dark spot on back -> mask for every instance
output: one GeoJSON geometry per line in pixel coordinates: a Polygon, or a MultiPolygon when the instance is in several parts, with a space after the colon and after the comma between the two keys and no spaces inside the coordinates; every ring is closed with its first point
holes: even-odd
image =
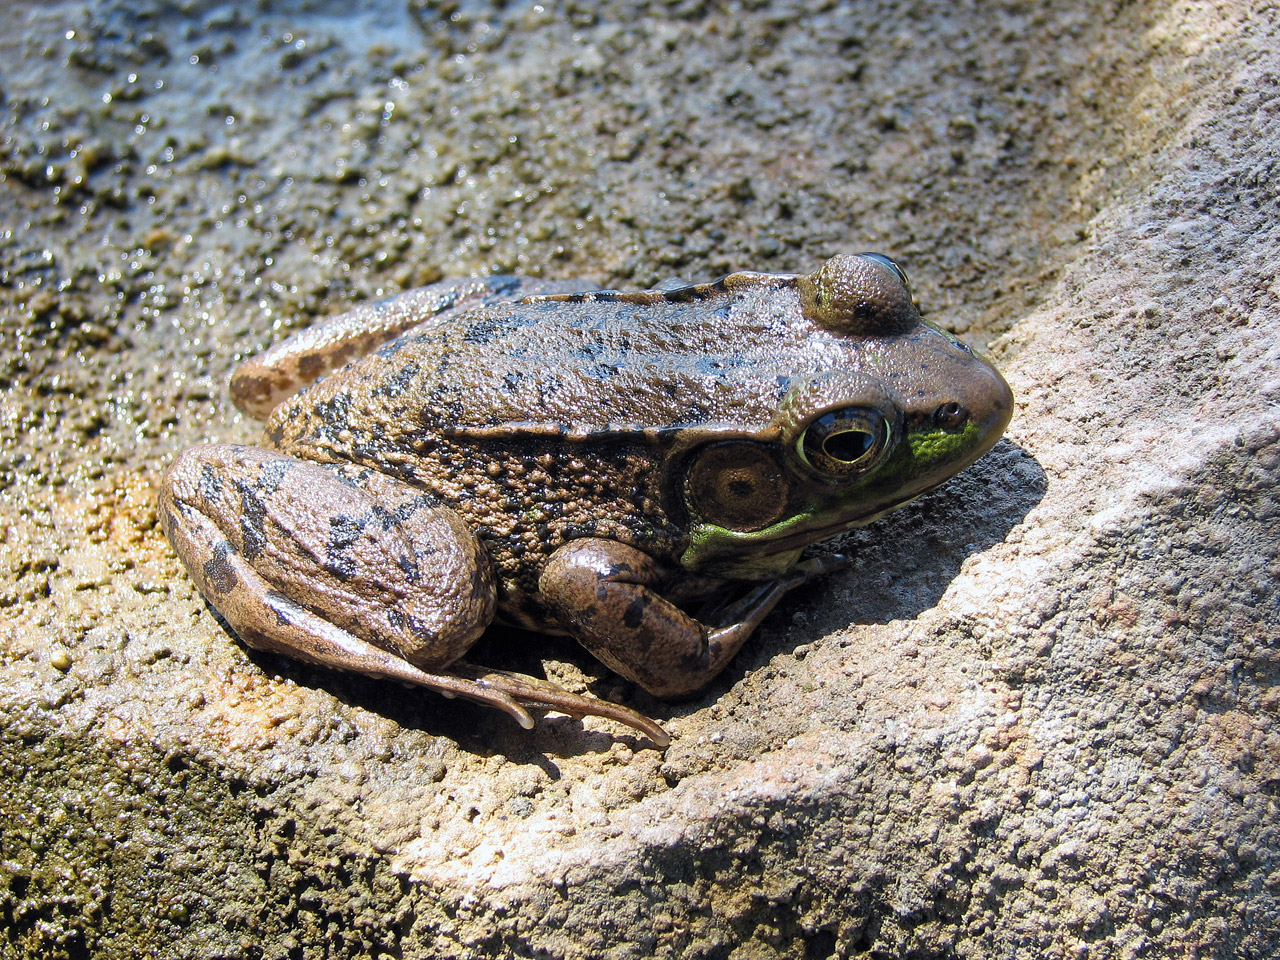
{"type": "Polygon", "coordinates": [[[646,593],[638,596],[628,605],[623,615],[623,623],[628,629],[635,630],[641,625],[646,611],[651,602],[651,596],[646,593]]]}
{"type": "Polygon", "coordinates": [[[396,561],[397,565],[409,583],[416,584],[421,582],[421,572],[415,558],[407,554],[402,554],[397,557],[396,561]]]}
{"type": "Polygon", "coordinates": [[[623,366],[618,364],[600,363],[581,369],[584,375],[596,380],[605,381],[617,376],[619,372],[623,369],[623,366]]]}
{"type": "Polygon", "coordinates": [[[421,369],[419,364],[411,362],[400,367],[395,374],[384,379],[373,391],[373,395],[392,397],[398,396],[408,389],[421,369]]]}
{"type": "Polygon", "coordinates": [[[502,331],[504,326],[499,318],[488,316],[481,316],[467,325],[462,337],[464,342],[474,344],[485,344],[491,342],[502,331]]]}
{"type": "Polygon", "coordinates": [[[325,569],[341,580],[347,580],[354,576],[357,570],[355,558],[350,555],[350,550],[361,538],[365,525],[365,520],[345,515],[330,518],[330,535],[327,543],[324,564],[325,569]]]}
{"type": "Polygon", "coordinates": [[[262,497],[268,497],[275,493],[284,479],[295,465],[295,461],[287,458],[269,459],[259,471],[255,487],[262,497]]]}
{"type": "Polygon", "coordinates": [[[315,407],[316,414],[323,423],[330,426],[341,426],[347,423],[350,398],[346,393],[339,393],[331,398],[317,403],[315,407]]]}
{"type": "Polygon", "coordinates": [[[487,279],[486,283],[488,295],[496,298],[513,296],[520,293],[524,286],[524,282],[519,276],[505,275],[496,275],[487,279]]]}
{"type": "Polygon", "coordinates": [[[298,368],[300,377],[306,380],[312,380],[320,376],[325,371],[325,359],[315,354],[304,354],[298,358],[298,368]]]}
{"type": "Polygon", "coordinates": [[[201,467],[198,483],[198,487],[202,497],[209,502],[217,501],[222,495],[222,478],[216,468],[211,464],[205,463],[201,467]]]}
{"type": "Polygon", "coordinates": [[[215,546],[213,557],[204,563],[202,569],[204,577],[212,590],[219,595],[226,595],[238,585],[238,576],[229,558],[236,552],[228,541],[223,541],[215,546]]]}
{"type": "Polygon", "coordinates": [[[242,541],[243,554],[247,560],[252,561],[263,553],[267,540],[264,529],[264,524],[266,513],[265,505],[261,497],[246,484],[238,484],[241,492],[241,507],[239,525],[242,541]]]}
{"type": "MultiPolygon", "coordinates": [[[[388,342],[375,351],[376,355],[381,358],[389,358],[395,356],[403,347],[407,341],[405,337],[398,337],[388,342]]],[[[417,337],[413,339],[421,339],[417,337]]]]}
{"type": "Polygon", "coordinates": [[[277,448],[281,446],[284,440],[285,434],[285,421],[281,419],[275,421],[267,431],[267,437],[271,444],[277,448]]]}
{"type": "Polygon", "coordinates": [[[704,357],[698,357],[696,364],[696,369],[699,373],[718,377],[729,371],[746,363],[746,359],[739,355],[728,355],[714,358],[704,357]]]}
{"type": "Polygon", "coordinates": [[[684,414],[674,426],[691,426],[706,423],[710,418],[710,412],[704,404],[691,401],[685,405],[684,414]]]}

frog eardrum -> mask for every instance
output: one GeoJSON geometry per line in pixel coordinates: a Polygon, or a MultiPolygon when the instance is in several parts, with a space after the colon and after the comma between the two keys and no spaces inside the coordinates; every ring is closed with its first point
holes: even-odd
{"type": "Polygon", "coordinates": [[[788,482],[775,451],[768,446],[750,441],[726,441],[711,444],[701,450],[689,473],[688,492],[696,511],[708,521],[728,528],[745,532],[761,529],[771,524],[784,514],[787,504],[788,482]]]}

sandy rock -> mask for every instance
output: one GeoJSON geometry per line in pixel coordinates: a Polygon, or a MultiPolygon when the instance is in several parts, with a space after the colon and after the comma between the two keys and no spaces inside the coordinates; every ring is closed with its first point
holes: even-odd
{"type": "Polygon", "coordinates": [[[1096,957],[1268,955],[1280,934],[1276,791],[1280,779],[1277,474],[1280,463],[1280,55],[1280,18],[1265,4],[569,4],[410,4],[366,14],[334,2],[233,6],[100,1],[88,5],[8,4],[0,14],[0,772],[0,956],[328,957],[1096,957]],[[705,697],[672,706],[643,697],[568,643],[494,634],[472,656],[653,711],[675,735],[661,755],[604,722],[549,717],[530,734],[477,707],[246,652],[202,603],[155,525],[155,480],[178,449],[203,439],[251,440],[257,429],[229,407],[224,383],[236,360],[320,316],[411,285],[494,270],[646,286],[671,273],[707,278],[738,268],[802,270],[839,251],[890,251],[906,265],[929,317],[992,351],[1019,399],[1009,438],[953,484],[846,541],[860,563],[791,597],[705,697]]]}

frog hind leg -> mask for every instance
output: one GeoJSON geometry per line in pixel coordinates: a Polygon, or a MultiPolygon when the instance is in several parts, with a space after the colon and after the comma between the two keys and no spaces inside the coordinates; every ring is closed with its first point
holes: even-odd
{"type": "Polygon", "coordinates": [[[327,667],[414,684],[499,708],[528,730],[535,723],[527,708],[556,710],[576,716],[599,715],[627,723],[664,747],[667,735],[651,721],[618,705],[572,694],[544,681],[457,662],[493,618],[496,603],[492,569],[478,541],[455,512],[418,490],[376,472],[351,465],[316,464],[254,447],[212,443],[182,453],[162,479],[159,512],[164,532],[203,595],[247,645],[327,667]]]}
{"type": "Polygon", "coordinates": [[[609,540],[586,538],[569,542],[558,549],[540,575],[540,592],[566,630],[607,666],[659,697],[683,697],[697,692],[723,670],[762,621],[788,591],[817,576],[848,565],[850,559],[841,555],[820,555],[801,562],[781,578],[754,586],[739,600],[718,610],[713,624],[702,623],[657,592],[669,573],[655,560],[635,547],[609,540]]]}
{"type": "Polygon", "coordinates": [[[589,290],[592,285],[585,281],[549,281],[513,276],[495,276],[455,281],[443,281],[380,300],[360,304],[342,314],[317,322],[242,363],[232,375],[229,391],[238,410],[263,421],[278,404],[319,379],[396,337],[450,322],[467,311],[536,294],[589,290]]]}

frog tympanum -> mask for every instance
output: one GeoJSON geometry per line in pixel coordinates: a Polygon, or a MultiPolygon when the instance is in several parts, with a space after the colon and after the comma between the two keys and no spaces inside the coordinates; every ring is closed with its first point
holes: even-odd
{"type": "Polygon", "coordinates": [[[164,531],[205,598],[248,645],[332,667],[415,684],[501,708],[530,729],[530,708],[614,718],[666,746],[663,728],[635,711],[527,676],[479,667],[459,659],[492,621],[574,637],[604,664],[660,698],[692,695],[718,674],[787,591],[850,560],[805,548],[881,516],[942,483],[991,449],[1010,420],[1013,396],[997,370],[958,340],[921,319],[901,268],[883,255],[836,256],[811,275],[734,273],[714,282],[627,293],[506,277],[438,284],[358,308],[295,335],[235,371],[230,390],[239,409],[267,421],[263,447],[209,444],[184,451],[163,477],[159,506],[164,531]]]}

